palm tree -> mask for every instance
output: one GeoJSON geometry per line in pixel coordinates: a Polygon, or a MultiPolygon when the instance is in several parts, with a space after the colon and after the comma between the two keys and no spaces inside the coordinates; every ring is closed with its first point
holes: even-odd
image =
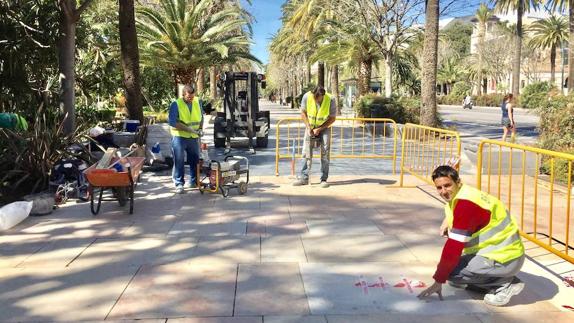
{"type": "Polygon", "coordinates": [[[555,84],[556,52],[557,46],[560,46],[567,38],[567,22],[565,18],[560,16],[554,16],[554,15],[546,19],[539,20],[533,23],[528,27],[528,31],[532,32],[532,37],[529,42],[529,45],[534,48],[546,49],[550,48],[551,77],[550,81],[553,86],[555,84]]]}
{"type": "Polygon", "coordinates": [[[245,11],[235,6],[231,6],[211,15],[207,14],[210,9],[218,0],[159,0],[158,5],[153,7],[143,7],[138,9],[137,27],[143,41],[139,44],[143,62],[149,65],[165,67],[171,70],[176,84],[195,84],[197,69],[217,64],[227,63],[232,64],[242,58],[261,63],[258,59],[248,52],[250,37],[241,30],[250,23],[245,11]]]}
{"type": "Polygon", "coordinates": [[[568,21],[569,31],[568,42],[569,46],[568,55],[568,93],[572,92],[574,89],[574,0],[549,0],[548,2],[552,4],[552,9],[554,10],[558,9],[561,13],[564,9],[568,8],[568,21]]]}
{"type": "Polygon", "coordinates": [[[134,4],[134,0],[119,0],[119,23],[121,55],[122,66],[124,75],[124,83],[126,98],[126,105],[128,112],[129,119],[139,120],[143,125],[143,114],[141,94],[140,74],[139,65],[139,56],[137,34],[135,25],[134,4]]]}
{"type": "Polygon", "coordinates": [[[475,14],[475,18],[477,22],[477,34],[478,38],[476,51],[478,59],[478,73],[477,77],[478,81],[478,87],[477,94],[481,96],[482,88],[483,77],[482,71],[484,63],[483,54],[487,24],[493,16],[493,12],[483,3],[481,3],[475,14]]]}
{"type": "Polygon", "coordinates": [[[536,9],[542,0],[497,0],[496,7],[503,13],[507,13],[512,10],[516,10],[517,23],[516,24],[516,30],[515,47],[512,76],[512,94],[516,97],[518,97],[520,88],[520,78],[521,56],[521,51],[523,34],[522,19],[525,12],[529,12],[531,8],[536,9]]]}
{"type": "Polygon", "coordinates": [[[75,62],[75,47],[76,26],[82,14],[85,10],[94,0],[84,0],[80,6],[76,8],[77,0],[59,0],[58,3],[61,9],[60,28],[61,38],[59,41],[59,63],[61,96],[60,100],[66,117],[64,121],[64,134],[72,134],[75,130],[75,72],[74,68],[75,62]]]}
{"type": "Polygon", "coordinates": [[[452,84],[453,84],[461,79],[463,75],[463,72],[459,66],[459,64],[454,58],[450,58],[442,64],[442,66],[438,69],[437,74],[437,80],[441,83],[446,84],[447,90],[447,94],[450,94],[452,84]]]}
{"type": "Polygon", "coordinates": [[[436,94],[438,51],[439,19],[439,0],[426,0],[425,33],[423,54],[422,77],[421,89],[422,103],[420,122],[424,125],[430,126],[434,126],[438,125],[436,94]]]}

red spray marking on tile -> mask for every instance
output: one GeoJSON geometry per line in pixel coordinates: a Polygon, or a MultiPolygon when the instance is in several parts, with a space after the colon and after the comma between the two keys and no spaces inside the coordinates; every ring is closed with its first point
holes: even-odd
{"type": "Polygon", "coordinates": [[[402,279],[406,285],[406,286],[410,293],[413,293],[413,290],[411,286],[409,281],[406,278],[402,277],[402,279]]]}
{"type": "Polygon", "coordinates": [[[565,276],[563,279],[563,281],[567,288],[568,287],[574,287],[574,277],[572,276],[565,276]]]}
{"type": "Polygon", "coordinates": [[[364,278],[363,275],[360,275],[359,280],[361,288],[362,287],[364,295],[368,295],[368,287],[367,283],[364,278]]]}
{"type": "Polygon", "coordinates": [[[574,307],[568,305],[564,305],[561,307],[568,309],[572,311],[574,311],[574,307]]]}

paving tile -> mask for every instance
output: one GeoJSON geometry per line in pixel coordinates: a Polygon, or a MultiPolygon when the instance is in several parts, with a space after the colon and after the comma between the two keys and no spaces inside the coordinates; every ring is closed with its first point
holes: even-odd
{"type": "Polygon", "coordinates": [[[393,261],[413,261],[417,259],[395,236],[378,234],[380,235],[357,235],[331,236],[309,237],[304,236],[302,239],[306,254],[309,262],[370,262],[393,261]]]}
{"type": "Polygon", "coordinates": [[[382,235],[383,233],[374,222],[365,219],[339,218],[338,219],[322,220],[308,220],[307,223],[309,231],[305,236],[323,236],[346,235],[382,235]]]}
{"type": "Polygon", "coordinates": [[[524,310],[520,311],[516,310],[503,313],[481,314],[477,314],[482,323],[518,323],[525,322],[548,323],[569,323],[574,322],[574,312],[541,311],[524,310]]]}
{"type": "Polygon", "coordinates": [[[10,269],[0,270],[0,322],[23,321],[37,321],[41,322],[54,321],[63,321],[76,322],[84,320],[103,321],[138,268],[111,265],[92,268],[44,268],[40,270],[36,268],[10,269]]]}
{"type": "Polygon", "coordinates": [[[261,262],[298,262],[302,263],[307,262],[307,260],[301,239],[299,236],[272,236],[261,239],[261,262]]]}
{"type": "Polygon", "coordinates": [[[214,263],[231,264],[260,262],[260,238],[251,236],[235,236],[213,237],[206,236],[199,239],[197,247],[191,260],[192,263],[214,263]]]}
{"type": "Polygon", "coordinates": [[[177,318],[175,319],[171,318],[166,321],[172,323],[263,323],[263,318],[260,316],[254,316],[252,317],[207,317],[185,318],[177,318]]]}
{"type": "Polygon", "coordinates": [[[168,234],[169,235],[203,236],[214,236],[237,235],[246,235],[246,222],[226,222],[222,223],[216,222],[202,222],[182,221],[178,221],[171,229],[168,234]]]}
{"type": "Polygon", "coordinates": [[[480,319],[473,314],[457,314],[431,315],[419,314],[417,315],[401,313],[391,313],[387,312],[374,315],[327,315],[327,319],[329,323],[345,323],[350,322],[373,323],[378,323],[382,322],[389,323],[417,323],[421,322],[438,323],[451,322],[478,323],[482,323],[480,319]]]}
{"type": "Polygon", "coordinates": [[[461,314],[477,312],[487,312],[480,300],[475,300],[467,291],[448,288],[443,289],[444,301],[437,306],[439,299],[420,300],[416,297],[424,287],[418,285],[417,281],[425,280],[430,283],[431,278],[421,276],[410,270],[407,265],[399,263],[357,263],[353,264],[300,264],[305,289],[309,302],[310,310],[313,315],[348,314],[367,314],[391,312],[397,312],[424,315],[461,314]],[[410,290],[405,284],[403,278],[413,284],[410,290]]]}
{"type": "Polygon", "coordinates": [[[162,318],[196,316],[231,316],[233,311],[233,303],[237,270],[236,266],[215,266],[207,265],[199,266],[164,265],[160,266],[143,266],[129,285],[111,312],[110,319],[123,319],[162,318]]]}
{"type": "Polygon", "coordinates": [[[313,315],[309,315],[305,316],[264,316],[264,322],[267,323],[327,323],[327,319],[323,316],[313,315]]]}
{"type": "Polygon", "coordinates": [[[237,285],[237,293],[235,305],[235,315],[286,315],[309,314],[309,308],[299,270],[299,266],[295,263],[278,263],[274,264],[240,264],[237,285]]]}
{"type": "Polygon", "coordinates": [[[98,239],[92,244],[76,259],[69,266],[97,266],[111,263],[120,264],[128,266],[139,266],[145,264],[159,264],[182,263],[189,261],[192,257],[198,238],[194,237],[149,238],[141,237],[129,239],[98,239]]]}
{"type": "Polygon", "coordinates": [[[36,252],[28,257],[17,266],[24,268],[39,267],[43,268],[54,267],[64,268],[90,246],[95,240],[94,238],[74,238],[70,239],[64,239],[48,241],[36,252]]]}

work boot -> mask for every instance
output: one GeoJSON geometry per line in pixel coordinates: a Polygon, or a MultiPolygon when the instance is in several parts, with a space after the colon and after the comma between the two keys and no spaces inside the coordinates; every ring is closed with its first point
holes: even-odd
{"type": "Polygon", "coordinates": [[[296,181],[292,183],[292,186],[299,186],[308,185],[308,180],[300,179],[296,180],[296,181]]]}
{"type": "Polygon", "coordinates": [[[507,304],[510,300],[512,296],[517,295],[524,289],[525,284],[519,279],[515,277],[512,282],[512,283],[505,287],[494,292],[489,293],[484,296],[484,302],[489,305],[494,306],[503,306],[507,304]]]}
{"type": "Polygon", "coordinates": [[[322,188],[328,188],[329,186],[330,185],[326,182],[328,181],[321,181],[320,186],[322,188]]]}

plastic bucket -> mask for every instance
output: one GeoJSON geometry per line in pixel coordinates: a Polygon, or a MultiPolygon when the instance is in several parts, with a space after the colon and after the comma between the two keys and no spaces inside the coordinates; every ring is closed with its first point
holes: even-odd
{"type": "Polygon", "coordinates": [[[126,132],[135,132],[137,131],[137,127],[140,125],[140,121],[138,120],[124,120],[124,128],[126,132]]]}

